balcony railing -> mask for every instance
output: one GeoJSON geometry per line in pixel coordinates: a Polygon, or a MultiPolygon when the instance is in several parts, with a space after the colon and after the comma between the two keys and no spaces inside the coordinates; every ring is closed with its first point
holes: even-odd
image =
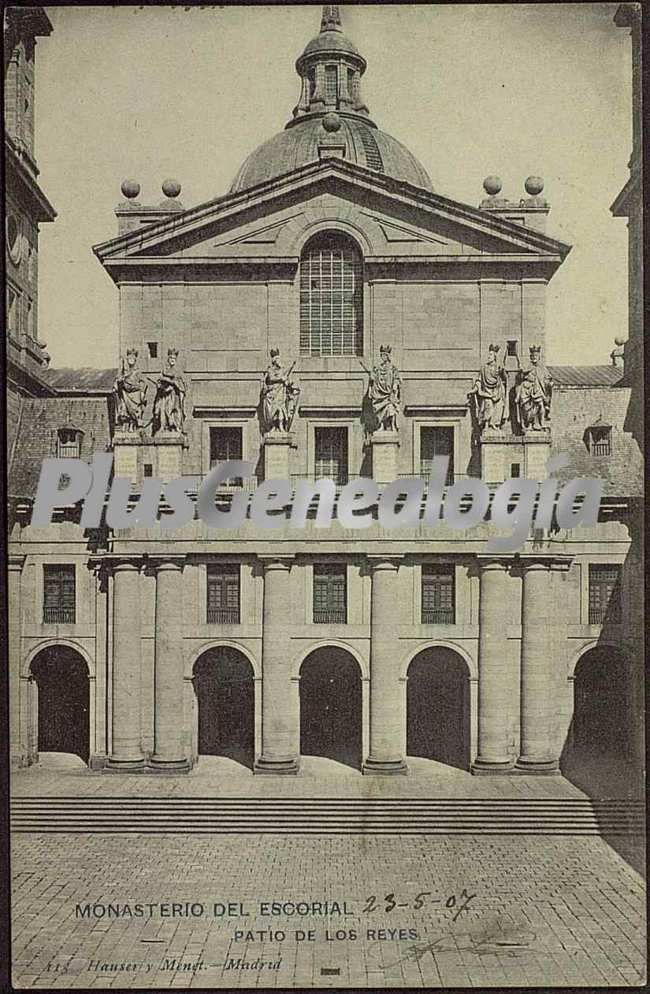
{"type": "Polygon", "coordinates": [[[45,606],[43,610],[43,623],[71,624],[75,624],[75,609],[68,607],[49,607],[45,606]]]}
{"type": "Polygon", "coordinates": [[[240,624],[240,613],[239,608],[214,608],[208,607],[207,612],[207,624],[240,624]]]}
{"type": "Polygon", "coordinates": [[[315,609],[313,620],[315,624],[346,624],[346,612],[344,609],[322,610],[315,609]]]}
{"type": "Polygon", "coordinates": [[[455,624],[455,612],[453,608],[451,609],[423,609],[422,614],[422,624],[428,625],[431,624],[455,624]]]}

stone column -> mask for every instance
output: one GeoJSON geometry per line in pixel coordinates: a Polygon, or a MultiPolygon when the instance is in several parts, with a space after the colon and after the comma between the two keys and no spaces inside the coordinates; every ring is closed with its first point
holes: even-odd
{"type": "Polygon", "coordinates": [[[183,600],[182,577],[183,559],[174,557],[152,562],[156,573],[155,614],[154,687],[154,751],[149,762],[151,769],[157,772],[186,772],[191,768],[184,746],[184,673],[182,646],[183,600]]]}
{"type": "Polygon", "coordinates": [[[521,661],[520,736],[520,752],[516,768],[525,773],[550,774],[558,772],[559,766],[552,734],[551,709],[558,706],[554,691],[553,669],[555,665],[553,649],[555,644],[551,634],[554,621],[550,561],[522,557],[523,575],[521,661]]]}
{"type": "Polygon", "coordinates": [[[509,664],[507,648],[508,561],[504,560],[479,557],[480,579],[479,612],[479,661],[478,706],[478,755],[472,767],[473,774],[487,774],[508,772],[512,767],[512,760],[508,752],[508,713],[510,698],[509,664]]]}
{"type": "Polygon", "coordinates": [[[299,701],[298,680],[291,680],[289,627],[293,612],[290,593],[290,572],[293,556],[278,556],[263,559],[264,582],[262,649],[262,751],[255,764],[255,771],[259,773],[296,774],[299,767],[299,701]]]}
{"type": "Polygon", "coordinates": [[[404,685],[399,678],[399,656],[396,635],[396,615],[398,602],[397,579],[400,559],[392,557],[369,557],[372,570],[371,612],[370,677],[370,752],[363,766],[363,773],[380,775],[405,774],[408,770],[402,750],[406,717],[404,685]]]}
{"type": "Polygon", "coordinates": [[[21,688],[21,634],[22,629],[21,608],[21,583],[22,569],[25,557],[10,555],[8,559],[8,654],[10,705],[9,722],[9,732],[11,768],[26,765],[29,750],[28,729],[21,720],[21,710],[20,701],[21,689],[25,692],[29,689],[25,680],[25,686],[21,688]]]}
{"type": "Polygon", "coordinates": [[[112,747],[105,769],[112,772],[140,772],[145,768],[141,742],[141,649],[140,564],[136,561],[118,561],[113,564],[113,620],[112,717],[112,747]]]}

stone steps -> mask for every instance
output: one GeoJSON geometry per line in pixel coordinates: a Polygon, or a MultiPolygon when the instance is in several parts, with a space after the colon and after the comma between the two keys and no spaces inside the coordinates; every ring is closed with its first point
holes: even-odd
{"type": "Polygon", "coordinates": [[[355,799],[224,798],[66,797],[15,797],[11,804],[11,829],[18,833],[271,834],[475,835],[644,835],[644,806],[641,801],[572,799],[558,800],[410,799],[363,800],[355,799]]]}

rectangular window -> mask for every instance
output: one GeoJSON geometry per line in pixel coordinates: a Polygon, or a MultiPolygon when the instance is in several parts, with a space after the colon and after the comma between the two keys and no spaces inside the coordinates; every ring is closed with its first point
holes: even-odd
{"type": "Polygon", "coordinates": [[[207,565],[207,624],[240,624],[240,566],[236,563],[229,564],[222,563],[207,565]]]}
{"type": "Polygon", "coordinates": [[[153,463],[144,463],[143,468],[143,476],[146,478],[151,478],[153,475],[153,463]]]}
{"type": "Polygon", "coordinates": [[[44,565],[43,570],[44,587],[43,618],[43,623],[75,623],[76,605],[75,565],[44,565]]]}
{"type": "Polygon", "coordinates": [[[158,357],[158,342],[154,341],[147,342],[149,357],[154,359],[158,357]]]}
{"type": "Polygon", "coordinates": [[[516,357],[518,353],[518,344],[517,340],[507,340],[507,355],[512,357],[516,357]]]}
{"type": "Polygon", "coordinates": [[[300,351],[302,355],[327,356],[361,355],[363,350],[363,268],[362,259],[355,245],[346,237],[337,233],[325,233],[312,240],[302,256],[300,266],[300,351]]]}
{"type": "Polygon", "coordinates": [[[313,619],[316,624],[326,623],[339,624],[347,622],[347,599],[346,566],[342,564],[316,564],[313,568],[313,619]]]}
{"type": "Polygon", "coordinates": [[[345,485],[348,481],[348,460],[347,429],[343,427],[316,427],[315,432],[315,465],[314,470],[316,478],[329,478],[339,485],[345,485]]]}
{"type": "Polygon", "coordinates": [[[455,571],[453,566],[425,564],[422,567],[422,587],[421,616],[422,624],[455,624],[455,571]]]}
{"type": "Polygon", "coordinates": [[[427,427],[420,428],[420,476],[427,479],[431,472],[434,457],[445,456],[449,458],[446,485],[451,486],[454,481],[454,429],[450,427],[427,427]]]}
{"type": "Polygon", "coordinates": [[[521,474],[521,467],[520,463],[511,463],[511,472],[510,474],[512,479],[520,478],[521,474]]]}
{"type": "Polygon", "coordinates": [[[589,624],[603,624],[606,620],[613,623],[621,622],[621,598],[620,587],[621,569],[620,565],[612,565],[590,564],[589,569],[589,624]]]}
{"type": "Polygon", "coordinates": [[[337,105],[338,88],[337,75],[337,66],[325,66],[325,83],[326,103],[329,104],[337,105]]]}
{"type": "MultiPolygon", "coordinates": [[[[242,461],[242,429],[238,427],[210,427],[210,469],[220,463],[228,461],[242,461]]],[[[241,477],[229,479],[225,486],[243,487],[243,481],[241,477]]]]}

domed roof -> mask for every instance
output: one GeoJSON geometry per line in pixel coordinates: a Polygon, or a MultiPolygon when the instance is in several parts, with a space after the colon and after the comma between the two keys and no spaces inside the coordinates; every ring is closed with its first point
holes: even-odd
{"type": "Polygon", "coordinates": [[[340,31],[332,30],[326,30],[318,34],[308,43],[303,52],[301,58],[317,53],[338,51],[341,52],[351,53],[360,57],[357,47],[340,31]]]}
{"type": "Polygon", "coordinates": [[[244,161],[230,189],[231,193],[239,192],[310,163],[319,161],[319,144],[335,141],[345,145],[345,160],[429,191],[433,190],[430,178],[422,165],[406,147],[390,135],[372,126],[359,116],[339,114],[340,127],[334,134],[323,127],[323,114],[300,120],[261,145],[244,161]]]}

